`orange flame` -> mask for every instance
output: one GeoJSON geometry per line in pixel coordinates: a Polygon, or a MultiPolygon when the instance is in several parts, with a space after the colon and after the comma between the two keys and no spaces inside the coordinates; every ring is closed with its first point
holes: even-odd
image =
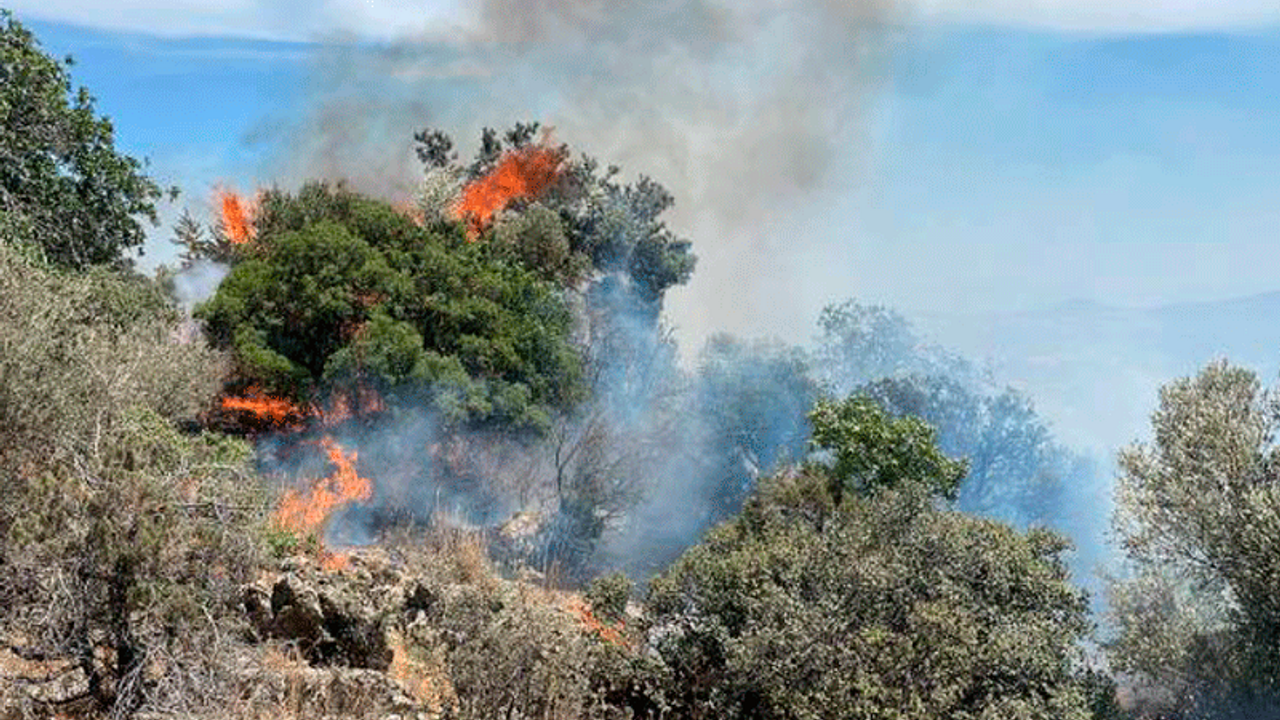
{"type": "Polygon", "coordinates": [[[218,190],[221,213],[222,229],[228,240],[233,244],[238,245],[246,243],[253,239],[255,232],[252,216],[253,212],[252,205],[233,192],[226,190],[218,190]]]}
{"type": "Polygon", "coordinates": [[[336,469],[331,475],[318,481],[305,491],[294,488],[287,489],[275,516],[276,523],[282,528],[303,533],[310,533],[320,529],[334,510],[347,503],[368,501],[372,496],[373,490],[371,481],[358,475],[355,469],[357,452],[346,453],[330,438],[321,439],[321,445],[336,469]]]}
{"type": "MultiPolygon", "coordinates": [[[[356,472],[357,452],[346,453],[331,437],[326,436],[319,442],[334,470],[329,476],[316,480],[305,487],[286,489],[273,518],[277,528],[300,534],[318,534],[334,511],[343,505],[370,500],[373,494],[373,483],[356,472]]],[[[266,395],[257,387],[250,387],[245,397],[225,397],[222,401],[222,409],[249,414],[259,422],[281,430],[296,433],[302,431],[309,420],[317,420],[321,427],[332,428],[352,418],[353,410],[364,416],[384,411],[384,402],[375,390],[360,384],[351,392],[338,390],[331,396],[328,409],[313,405],[304,409],[287,400],[266,395]]],[[[316,558],[321,568],[329,572],[341,572],[348,568],[350,560],[348,553],[328,550],[321,546],[316,558]]]]}
{"type": "Polygon", "coordinates": [[[224,410],[248,413],[263,423],[284,429],[298,426],[309,414],[287,400],[263,395],[255,386],[247,390],[248,395],[244,397],[226,397],[222,399],[222,406],[224,410]]]}
{"type": "Polygon", "coordinates": [[[631,644],[624,635],[625,625],[624,621],[619,619],[616,624],[607,623],[599,619],[592,610],[589,603],[579,596],[571,595],[564,599],[564,608],[576,617],[584,629],[594,634],[602,640],[617,647],[630,648],[631,644]]]}
{"type": "Polygon", "coordinates": [[[344,572],[350,568],[351,564],[351,556],[349,552],[321,550],[319,557],[319,564],[321,569],[327,572],[332,573],[344,572]]]}
{"type": "Polygon", "coordinates": [[[559,178],[565,154],[553,148],[539,145],[522,148],[506,153],[489,173],[473,181],[464,188],[455,211],[456,217],[467,222],[469,236],[473,239],[490,223],[494,214],[502,210],[513,200],[536,197],[541,194],[559,178]]]}

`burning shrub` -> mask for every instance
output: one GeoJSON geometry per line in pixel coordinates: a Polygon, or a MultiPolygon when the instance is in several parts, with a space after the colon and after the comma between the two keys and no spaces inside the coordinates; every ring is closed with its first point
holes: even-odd
{"type": "Polygon", "coordinates": [[[588,612],[579,596],[498,578],[485,558],[479,538],[461,532],[436,529],[429,534],[401,534],[389,544],[404,560],[416,582],[405,598],[405,636],[408,653],[428,658],[442,648],[440,664],[453,702],[453,717],[483,719],[498,717],[601,718],[659,718],[668,676],[659,660],[633,650],[637,638],[616,629],[607,637],[599,633],[599,622],[588,623],[582,613],[588,612]]]}

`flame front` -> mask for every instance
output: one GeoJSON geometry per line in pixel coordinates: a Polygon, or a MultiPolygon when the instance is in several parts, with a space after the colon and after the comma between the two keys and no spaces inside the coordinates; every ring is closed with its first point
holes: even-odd
{"type": "Polygon", "coordinates": [[[256,388],[251,387],[243,397],[224,397],[221,402],[223,410],[247,413],[263,423],[283,429],[299,426],[309,414],[287,400],[264,395],[256,388]]]}
{"type": "Polygon", "coordinates": [[[320,530],[334,510],[349,503],[367,501],[372,497],[373,489],[371,481],[358,475],[355,468],[357,452],[347,453],[328,436],[321,440],[321,445],[328,455],[329,461],[337,468],[332,474],[316,482],[309,488],[301,490],[294,488],[287,489],[275,516],[276,523],[282,528],[301,533],[311,533],[320,530]]]}
{"type": "Polygon", "coordinates": [[[456,216],[467,223],[469,235],[473,240],[491,222],[494,214],[502,210],[513,200],[538,197],[560,177],[564,154],[556,149],[539,145],[522,148],[506,153],[489,173],[473,181],[464,188],[456,209],[456,216]]]}
{"type": "Polygon", "coordinates": [[[237,245],[246,243],[253,239],[255,230],[252,219],[252,207],[236,193],[225,190],[218,191],[221,214],[222,230],[229,242],[237,245]]]}

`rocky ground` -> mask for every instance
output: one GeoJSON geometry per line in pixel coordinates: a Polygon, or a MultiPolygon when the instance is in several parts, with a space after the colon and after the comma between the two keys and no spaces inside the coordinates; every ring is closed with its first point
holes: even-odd
{"type": "MultiPolygon", "coordinates": [[[[460,709],[458,682],[468,686],[468,698],[491,694],[494,702],[517,702],[519,682],[537,682],[537,666],[547,666],[559,678],[557,662],[570,664],[593,644],[628,648],[624,626],[597,621],[582,596],[544,588],[533,575],[510,581],[495,574],[478,543],[457,542],[413,558],[383,547],[287,558],[241,589],[240,607],[243,617],[235,647],[236,691],[216,716],[247,717],[427,719],[454,715],[460,709]],[[511,653],[530,651],[526,659],[511,653]],[[487,668],[486,652],[495,656],[487,668]],[[526,669],[532,678],[519,679],[526,669]]],[[[70,658],[23,658],[21,638],[10,638],[0,656],[0,719],[86,715],[87,676],[70,658]]],[[[159,696],[135,717],[176,717],[159,696]]],[[[581,702],[567,695],[549,702],[581,702]]]]}

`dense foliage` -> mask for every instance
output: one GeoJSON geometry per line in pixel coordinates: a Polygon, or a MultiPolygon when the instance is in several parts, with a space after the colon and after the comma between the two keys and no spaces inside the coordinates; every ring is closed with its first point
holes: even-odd
{"type": "Polygon", "coordinates": [[[1065,520],[1064,491],[1068,484],[1092,482],[1095,470],[1087,459],[1056,443],[1044,419],[1038,415],[1028,397],[1011,388],[997,389],[979,369],[966,360],[923,341],[903,316],[883,306],[868,306],[848,301],[825,307],[819,321],[819,344],[813,360],[813,371],[831,393],[844,394],[855,392],[868,395],[894,416],[917,416],[935,429],[938,446],[947,454],[968,461],[968,473],[958,490],[957,505],[962,510],[990,515],[1025,526],[1034,523],[1062,526],[1065,520]]]}
{"type": "Polygon", "coordinates": [[[821,391],[811,376],[807,359],[802,351],[778,343],[746,342],[724,335],[712,337],[702,351],[692,401],[706,438],[693,462],[702,466],[701,472],[712,480],[704,491],[710,508],[710,519],[718,523],[737,513],[759,476],[777,470],[784,463],[800,462],[807,455],[810,432],[807,416],[821,391]]]}
{"type": "MultiPolygon", "coordinates": [[[[681,717],[806,718],[1088,718],[1088,676],[1079,670],[1077,642],[1088,633],[1085,599],[1069,582],[1060,556],[1065,540],[1044,530],[1022,535],[997,522],[935,508],[926,489],[906,475],[863,494],[834,493],[828,472],[784,472],[765,481],[738,518],[714,530],[650,586],[651,636],[674,675],[674,701],[681,717]]],[[[906,466],[928,467],[937,449],[914,448],[924,453],[906,466]]]]}
{"type": "MultiPolygon", "coordinates": [[[[597,280],[611,276],[621,283],[629,302],[634,302],[650,322],[656,320],[666,289],[688,281],[696,262],[689,242],[676,236],[660,218],[675,200],[662,185],[643,175],[636,183],[624,184],[615,180],[621,169],[613,165],[601,172],[598,163],[589,157],[570,158],[566,148],[556,148],[564,160],[557,182],[538,198],[522,199],[492,226],[493,238],[530,260],[545,273],[567,281],[586,271],[597,280]],[[519,236],[519,243],[508,242],[519,236]]],[[[417,152],[427,170],[420,197],[422,211],[427,219],[449,219],[461,185],[490,172],[506,152],[529,148],[539,130],[539,124],[517,124],[500,138],[494,130],[485,128],[475,159],[466,166],[458,164],[452,138],[441,131],[429,129],[416,134],[417,152]]]]}
{"type": "Polygon", "coordinates": [[[215,346],[233,348],[241,381],[305,401],[338,387],[367,382],[386,397],[406,402],[427,402],[451,422],[501,421],[515,426],[543,427],[554,410],[568,407],[581,398],[581,357],[570,340],[573,319],[557,288],[489,243],[468,242],[457,226],[424,228],[390,206],[337,188],[312,183],[294,195],[272,190],[261,199],[256,236],[219,287],[216,296],[197,310],[215,346]]]}
{"type": "Polygon", "coordinates": [[[156,184],[142,173],[141,162],[116,150],[111,120],[97,115],[93,98],[84,87],[73,93],[67,66],[44,53],[35,37],[7,11],[0,10],[0,241],[27,245],[48,261],[60,266],[81,269],[91,265],[126,262],[124,253],[141,245],[145,233],[138,216],[156,220],[154,202],[162,195],[156,184]]]}
{"type": "Polygon", "coordinates": [[[1117,493],[1116,531],[1130,562],[1130,574],[1117,582],[1111,608],[1119,631],[1113,654],[1124,668],[1142,673],[1173,693],[1178,707],[1190,714],[1220,704],[1275,708],[1280,672],[1280,607],[1276,592],[1280,569],[1280,455],[1274,442],[1280,422],[1274,395],[1263,391],[1254,372],[1217,361],[1194,377],[1175,381],[1161,389],[1159,407],[1152,416],[1153,442],[1131,446],[1121,453],[1117,493]]]}
{"type": "Polygon", "coordinates": [[[868,495],[879,489],[893,487],[909,481],[921,484],[930,491],[946,497],[953,497],[966,471],[966,463],[946,457],[935,444],[933,430],[917,417],[891,418],[871,399],[861,396],[852,396],[841,401],[819,400],[809,417],[813,430],[813,443],[819,450],[831,455],[828,471],[831,496],[839,503],[845,494],[868,495]]]}

